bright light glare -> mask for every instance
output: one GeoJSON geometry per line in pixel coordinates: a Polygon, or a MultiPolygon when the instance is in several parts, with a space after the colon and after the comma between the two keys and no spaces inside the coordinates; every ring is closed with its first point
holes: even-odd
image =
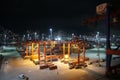
{"type": "Polygon", "coordinates": [[[61,40],[60,36],[59,38],[58,36],[58,40],[61,40]]]}
{"type": "Polygon", "coordinates": [[[48,29],[51,31],[52,31],[52,28],[48,29]]]}
{"type": "Polygon", "coordinates": [[[66,59],[70,58],[69,57],[67,54],[63,57],[66,59]]]}
{"type": "Polygon", "coordinates": [[[55,40],[59,40],[60,42],[61,38],[62,37],[58,37],[56,38],[55,39],[55,40]]]}

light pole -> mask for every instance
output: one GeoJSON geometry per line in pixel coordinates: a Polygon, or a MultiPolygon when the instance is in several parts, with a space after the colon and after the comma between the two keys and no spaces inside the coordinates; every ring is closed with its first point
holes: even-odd
{"type": "Polygon", "coordinates": [[[37,38],[37,32],[34,33],[35,39],[36,41],[37,38]]]}
{"type": "Polygon", "coordinates": [[[8,35],[4,34],[4,43],[6,46],[7,42],[7,36],[8,35]]]}
{"type": "Polygon", "coordinates": [[[72,34],[72,39],[74,39],[74,35],[75,36],[73,32],[72,34]]]}
{"type": "Polygon", "coordinates": [[[101,66],[100,62],[100,58],[99,45],[100,37],[99,36],[99,32],[97,32],[96,37],[97,44],[98,52],[97,57],[98,55],[98,62],[99,60],[98,65],[99,66],[101,66]]]}
{"type": "Polygon", "coordinates": [[[42,33],[42,40],[44,40],[44,33],[42,33]]]}
{"type": "Polygon", "coordinates": [[[52,39],[52,28],[48,29],[50,30],[50,39],[52,39]]]}
{"type": "Polygon", "coordinates": [[[25,35],[23,35],[23,39],[21,40],[25,41],[25,35]]]}
{"type": "Polygon", "coordinates": [[[28,41],[30,36],[28,32],[27,37],[28,41]]]}

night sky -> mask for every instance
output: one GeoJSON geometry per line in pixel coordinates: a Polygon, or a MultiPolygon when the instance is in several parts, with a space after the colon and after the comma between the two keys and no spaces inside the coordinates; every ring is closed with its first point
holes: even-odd
{"type": "Polygon", "coordinates": [[[23,33],[27,30],[31,30],[36,31],[36,30],[42,33],[45,32],[46,32],[50,29],[48,28],[53,28],[53,30],[61,30],[65,31],[70,32],[82,33],[96,30],[95,27],[91,28],[82,24],[82,21],[88,18],[96,15],[95,8],[96,10],[96,5],[99,5],[97,4],[107,1],[105,0],[4,0],[0,1],[0,25],[17,33],[23,33]]]}

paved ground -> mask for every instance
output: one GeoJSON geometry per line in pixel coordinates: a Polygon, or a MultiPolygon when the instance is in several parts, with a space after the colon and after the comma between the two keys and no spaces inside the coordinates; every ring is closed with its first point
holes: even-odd
{"type": "Polygon", "coordinates": [[[58,69],[56,70],[51,70],[47,69],[41,70],[39,69],[39,65],[32,64],[34,63],[29,60],[24,60],[21,58],[15,58],[13,59],[9,59],[7,64],[3,64],[0,72],[0,80],[18,80],[18,75],[20,74],[24,74],[29,77],[29,80],[84,80],[88,79],[95,80],[99,78],[102,78],[104,75],[104,70],[101,66],[101,68],[94,67],[94,71],[93,68],[93,66],[91,65],[86,68],[82,69],[71,69],[71,70],[69,69],[67,64],[62,63],[59,61],[60,62],[56,62],[54,63],[58,65],[58,69]]]}
{"type": "MultiPolygon", "coordinates": [[[[19,54],[20,53],[14,52],[10,54],[8,55],[10,56],[6,56],[6,58],[2,64],[0,72],[0,80],[23,80],[17,77],[19,76],[17,75],[24,74],[29,77],[29,80],[112,80],[105,77],[105,62],[101,62],[102,67],[99,67],[95,65],[97,64],[88,65],[88,67],[80,69],[69,69],[69,68],[68,64],[61,63],[60,61],[54,62],[58,67],[59,68],[55,70],[51,70],[47,69],[41,70],[39,69],[39,65],[35,65],[33,62],[28,59],[25,59],[27,60],[21,58],[19,54]]],[[[86,56],[89,56],[93,60],[92,56],[96,58],[95,56],[97,56],[96,53],[98,51],[94,51],[94,49],[92,50],[87,51],[87,54],[90,54],[86,56]]],[[[102,57],[100,58],[105,57],[104,51],[103,50],[103,54],[101,50],[101,52],[103,56],[100,56],[102,57]]],[[[6,55],[9,53],[4,53],[4,55],[6,55]]],[[[113,79],[116,80],[118,79],[113,79]]]]}

